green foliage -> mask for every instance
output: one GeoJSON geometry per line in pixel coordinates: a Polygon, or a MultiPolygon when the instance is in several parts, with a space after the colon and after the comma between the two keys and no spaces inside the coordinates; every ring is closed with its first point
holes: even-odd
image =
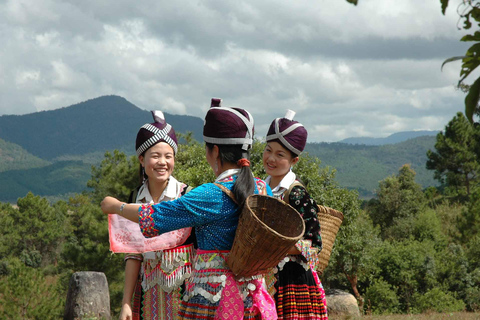
{"type": "Polygon", "coordinates": [[[421,242],[426,241],[431,241],[439,245],[445,245],[448,241],[447,237],[443,234],[442,229],[442,223],[435,210],[431,209],[427,209],[422,211],[413,219],[412,223],[412,227],[407,229],[411,229],[413,238],[421,242]]]}
{"type": "Polygon", "coordinates": [[[474,286],[474,282],[470,270],[469,261],[462,246],[457,244],[450,244],[442,250],[438,252],[438,259],[437,274],[442,284],[442,287],[449,291],[454,292],[461,298],[465,298],[466,290],[474,286]]]}
{"type": "Polygon", "coordinates": [[[70,230],[61,254],[60,266],[73,272],[82,271],[93,271],[104,272],[109,279],[113,279],[119,275],[122,270],[118,267],[123,265],[122,258],[120,255],[111,255],[109,249],[108,226],[108,216],[102,213],[99,206],[90,202],[90,198],[80,195],[71,199],[68,204],[69,216],[69,226],[70,230]]]}
{"type": "Polygon", "coordinates": [[[429,290],[425,293],[416,293],[414,297],[415,303],[414,308],[420,312],[437,312],[441,313],[462,311],[465,310],[465,303],[461,300],[456,299],[453,293],[444,291],[439,287],[429,290]]]}
{"type": "Polygon", "coordinates": [[[40,270],[26,266],[18,260],[11,260],[8,275],[0,276],[0,319],[36,319],[41,320],[48,319],[61,318],[64,307],[63,305],[64,297],[59,296],[55,283],[55,279],[46,277],[43,274],[40,270]]]}
{"type": "Polygon", "coordinates": [[[477,173],[480,169],[478,154],[478,144],[477,139],[480,135],[480,128],[471,126],[468,121],[462,113],[458,113],[448,124],[445,129],[445,133],[441,132],[437,135],[437,141],[435,145],[436,152],[429,150],[427,153],[428,160],[426,164],[427,169],[434,170],[436,179],[442,183],[459,188],[465,187],[467,194],[469,194],[471,184],[478,181],[478,177],[477,173]]]}
{"type": "Polygon", "coordinates": [[[366,302],[369,313],[376,314],[389,314],[398,313],[400,310],[400,306],[397,295],[396,290],[387,282],[380,278],[375,280],[373,284],[369,286],[366,290],[365,297],[366,302]]]}
{"type": "Polygon", "coordinates": [[[176,179],[189,185],[195,187],[207,182],[213,182],[215,179],[214,173],[207,162],[205,156],[205,145],[193,139],[191,133],[185,135],[178,134],[180,139],[184,139],[185,143],[179,146],[179,151],[175,158],[175,168],[173,174],[176,179]]]}
{"type": "Polygon", "coordinates": [[[102,213],[98,205],[91,203],[91,200],[86,195],[79,195],[69,200],[68,204],[62,204],[68,208],[69,231],[61,252],[61,258],[59,261],[59,266],[63,273],[62,282],[66,288],[68,280],[73,273],[79,271],[95,271],[105,273],[109,283],[111,304],[113,306],[119,306],[123,288],[123,274],[124,268],[123,255],[110,253],[109,248],[109,242],[107,216],[102,213]]]}
{"type": "MultiPolygon", "coordinates": [[[[480,257],[480,235],[476,235],[476,236],[470,238],[468,242],[466,244],[466,251],[467,259],[471,262],[470,265],[472,269],[476,269],[480,271],[480,259],[477,258],[480,257]]],[[[480,276],[478,279],[480,286],[480,276]]]]}
{"type": "Polygon", "coordinates": [[[408,165],[404,165],[399,171],[398,175],[389,177],[380,182],[380,187],[377,195],[379,199],[372,199],[368,204],[368,211],[374,223],[379,225],[382,231],[382,237],[385,239],[401,239],[408,238],[413,230],[410,228],[406,230],[402,228],[412,226],[411,220],[424,208],[426,199],[421,190],[420,185],[415,182],[415,173],[408,165]]]}
{"type": "Polygon", "coordinates": [[[59,241],[64,237],[64,232],[65,218],[64,214],[53,209],[46,200],[29,192],[26,197],[18,200],[18,210],[10,209],[2,204],[2,236],[0,239],[0,249],[3,257],[20,257],[29,266],[36,267],[50,263],[56,260],[56,253],[59,241]]]}
{"type": "Polygon", "coordinates": [[[99,204],[105,196],[112,196],[127,202],[130,192],[140,184],[139,169],[139,161],[135,156],[127,157],[124,153],[114,150],[113,154],[109,152],[105,152],[105,158],[98,167],[92,166],[91,171],[92,169],[91,179],[87,182],[87,186],[93,190],[92,195],[93,202],[99,204]]]}
{"type": "Polygon", "coordinates": [[[478,187],[473,190],[470,199],[467,205],[463,210],[461,216],[458,217],[458,230],[461,232],[460,239],[462,243],[466,243],[470,239],[475,236],[480,235],[480,188],[478,187]]]}
{"type": "Polygon", "coordinates": [[[436,268],[435,261],[435,247],[433,242],[410,240],[392,242],[384,241],[375,255],[377,262],[378,271],[375,275],[375,278],[382,278],[394,288],[396,289],[400,305],[400,310],[407,312],[412,312],[413,296],[415,292],[424,292],[438,284],[435,277],[436,268]]]}
{"type": "MultiPolygon", "coordinates": [[[[462,65],[460,73],[460,79],[458,83],[459,88],[465,87],[463,82],[480,64],[480,31],[475,31],[473,35],[469,34],[462,37],[461,41],[474,43],[466,52],[465,56],[455,57],[447,59],[442,65],[449,62],[462,59],[462,65]]],[[[480,2],[477,0],[465,0],[460,3],[457,11],[464,22],[463,27],[464,30],[469,30],[472,26],[472,22],[473,20],[477,27],[480,26],[480,2]]],[[[471,86],[468,86],[468,93],[465,99],[465,114],[470,122],[473,123],[473,115],[475,114],[480,115],[479,103],[480,93],[480,78],[477,78],[471,86]]],[[[450,0],[440,0],[441,4],[442,13],[445,14],[447,8],[450,0]]]]}
{"type": "Polygon", "coordinates": [[[335,245],[330,258],[329,264],[325,270],[322,277],[322,281],[326,287],[333,288],[352,288],[358,300],[362,300],[360,294],[354,291],[358,289],[357,284],[361,287],[373,279],[370,277],[375,273],[377,267],[375,253],[380,244],[379,229],[374,226],[369,216],[363,211],[359,211],[358,213],[350,211],[350,216],[346,214],[335,241],[335,245]]]}
{"type": "Polygon", "coordinates": [[[461,217],[462,213],[464,209],[464,205],[460,204],[456,202],[451,202],[445,199],[437,205],[434,205],[432,210],[434,210],[436,214],[440,221],[441,232],[450,242],[457,241],[462,237],[461,233],[458,228],[458,222],[461,217]]]}
{"type": "Polygon", "coordinates": [[[473,312],[479,312],[480,310],[480,287],[478,286],[476,287],[472,287],[467,289],[466,292],[465,302],[466,304],[467,310],[473,312]]]}

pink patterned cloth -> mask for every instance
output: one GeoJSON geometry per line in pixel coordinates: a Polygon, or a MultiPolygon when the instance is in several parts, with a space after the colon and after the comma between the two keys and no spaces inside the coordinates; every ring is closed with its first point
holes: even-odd
{"type": "Polygon", "coordinates": [[[256,289],[252,292],[253,300],[253,307],[258,309],[263,319],[274,320],[278,319],[275,303],[274,299],[270,295],[259,278],[252,281],[256,285],[256,289]]]}
{"type": "MultiPolygon", "coordinates": [[[[244,313],[244,303],[235,279],[230,271],[227,275],[225,286],[223,290],[221,299],[215,317],[216,320],[243,319],[244,313]]],[[[268,293],[260,279],[250,280],[256,287],[252,293],[253,303],[253,308],[258,310],[262,319],[270,320],[274,320],[278,319],[274,300],[268,293]]]]}
{"type": "Polygon", "coordinates": [[[138,223],[135,223],[116,214],[109,214],[108,219],[110,250],[115,253],[143,253],[151,251],[156,251],[170,249],[183,244],[189,236],[191,232],[191,228],[186,228],[170,232],[151,238],[145,238],[140,230],[138,223]]]}
{"type": "Polygon", "coordinates": [[[224,320],[233,319],[231,320],[243,319],[244,311],[244,305],[243,300],[236,282],[234,278],[232,272],[227,273],[227,277],[218,308],[216,312],[215,319],[226,319],[224,320]]]}

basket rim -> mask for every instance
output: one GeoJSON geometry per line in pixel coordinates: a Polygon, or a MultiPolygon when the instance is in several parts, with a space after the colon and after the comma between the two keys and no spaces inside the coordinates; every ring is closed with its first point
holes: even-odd
{"type": "Polygon", "coordinates": [[[297,210],[296,210],[291,206],[283,201],[274,197],[268,195],[254,194],[249,196],[248,196],[246,200],[245,201],[245,205],[252,215],[256,221],[273,233],[278,236],[285,239],[299,239],[304,236],[305,230],[305,224],[303,219],[300,215],[297,210]],[[258,218],[258,217],[253,211],[249,205],[248,199],[253,198],[254,197],[262,198],[261,197],[269,198],[273,199],[283,205],[287,206],[296,213],[299,217],[302,224],[302,231],[300,235],[295,237],[288,237],[281,234],[276,231],[267,225],[262,221],[258,218]]]}
{"type": "Polygon", "coordinates": [[[344,218],[344,214],[342,212],[332,208],[326,206],[318,205],[319,208],[325,208],[325,210],[324,214],[329,215],[335,217],[339,219],[343,222],[344,218]]]}

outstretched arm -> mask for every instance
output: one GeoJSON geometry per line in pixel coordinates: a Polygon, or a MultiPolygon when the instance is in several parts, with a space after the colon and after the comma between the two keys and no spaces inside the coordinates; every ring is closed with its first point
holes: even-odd
{"type": "Polygon", "coordinates": [[[138,211],[141,205],[139,204],[129,204],[122,202],[115,198],[106,196],[101,203],[101,210],[106,214],[117,214],[127,219],[136,223],[140,222],[139,221],[138,216],[138,211]]]}

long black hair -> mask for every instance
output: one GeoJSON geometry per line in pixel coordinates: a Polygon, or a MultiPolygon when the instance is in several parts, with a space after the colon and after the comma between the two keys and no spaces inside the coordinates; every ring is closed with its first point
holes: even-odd
{"type": "MultiPolygon", "coordinates": [[[[236,180],[233,187],[232,191],[238,204],[242,206],[247,197],[255,193],[255,183],[252,172],[249,166],[241,167],[236,180]]],[[[221,163],[225,163],[237,164],[238,160],[245,158],[249,160],[250,156],[250,152],[242,149],[242,145],[220,145],[216,144],[219,149],[219,155],[221,163]]],[[[213,148],[214,144],[209,143],[205,143],[210,152],[213,148]]]]}

